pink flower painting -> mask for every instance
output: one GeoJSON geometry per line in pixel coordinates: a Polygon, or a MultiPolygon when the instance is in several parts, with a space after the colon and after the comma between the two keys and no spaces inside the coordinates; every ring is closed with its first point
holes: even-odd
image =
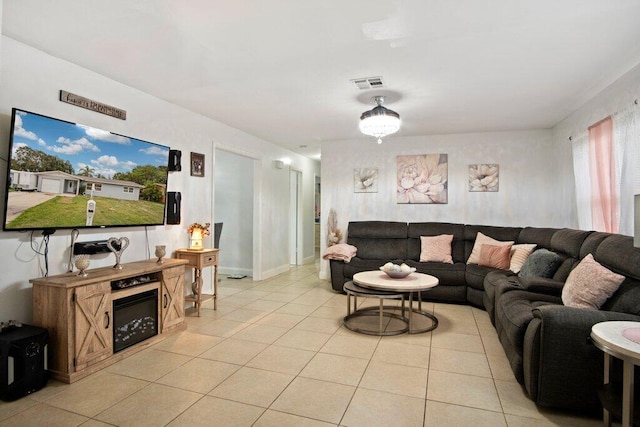
{"type": "Polygon", "coordinates": [[[402,204],[444,204],[448,203],[448,154],[426,154],[424,155],[409,155],[397,156],[397,203],[402,204]]]}
{"type": "Polygon", "coordinates": [[[497,192],[499,188],[499,165],[495,164],[476,164],[474,165],[469,165],[468,172],[469,192],[497,192]]]}

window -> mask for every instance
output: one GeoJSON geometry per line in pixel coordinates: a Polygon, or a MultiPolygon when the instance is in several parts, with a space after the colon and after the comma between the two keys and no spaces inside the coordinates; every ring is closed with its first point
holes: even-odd
{"type": "Polygon", "coordinates": [[[132,193],[134,192],[134,188],[133,187],[129,187],[125,186],[124,188],[123,186],[123,191],[126,193],[132,193]]]}

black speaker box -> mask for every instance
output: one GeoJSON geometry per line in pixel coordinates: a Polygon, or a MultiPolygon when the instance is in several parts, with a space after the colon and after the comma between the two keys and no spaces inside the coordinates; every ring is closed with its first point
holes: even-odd
{"type": "Polygon", "coordinates": [[[167,199],[166,224],[180,224],[181,220],[181,192],[167,192],[167,199]]]}
{"type": "Polygon", "coordinates": [[[46,329],[28,325],[3,329],[0,333],[0,399],[7,401],[14,400],[36,391],[45,386],[48,380],[47,363],[48,340],[49,336],[46,329]]]}
{"type": "Polygon", "coordinates": [[[168,171],[181,171],[181,151],[179,150],[175,150],[171,149],[169,152],[168,165],[168,171]]]}

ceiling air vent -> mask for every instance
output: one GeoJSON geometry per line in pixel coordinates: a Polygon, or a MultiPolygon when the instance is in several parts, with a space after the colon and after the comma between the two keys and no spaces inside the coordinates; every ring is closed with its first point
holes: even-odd
{"type": "Polygon", "coordinates": [[[381,77],[369,77],[365,78],[360,78],[351,80],[355,85],[358,89],[363,90],[381,88],[385,87],[383,81],[381,77]]]}

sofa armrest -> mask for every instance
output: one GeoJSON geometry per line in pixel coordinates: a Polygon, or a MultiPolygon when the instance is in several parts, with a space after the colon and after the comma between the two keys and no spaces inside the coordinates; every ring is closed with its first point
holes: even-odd
{"type": "Polygon", "coordinates": [[[570,307],[559,305],[539,306],[533,310],[533,319],[530,323],[525,334],[523,357],[525,387],[532,400],[543,406],[567,408],[583,411],[596,415],[600,412],[600,405],[596,390],[603,382],[603,354],[590,340],[591,329],[594,324],[605,321],[620,320],[639,321],[640,317],[624,313],[570,307]]]}
{"type": "Polygon", "coordinates": [[[529,292],[539,293],[554,296],[561,296],[564,282],[548,278],[536,277],[519,277],[518,282],[520,286],[529,292]]]}
{"type": "Polygon", "coordinates": [[[345,262],[339,260],[330,260],[330,273],[332,288],[336,291],[344,293],[343,288],[344,284],[346,280],[344,273],[345,262]]]}

